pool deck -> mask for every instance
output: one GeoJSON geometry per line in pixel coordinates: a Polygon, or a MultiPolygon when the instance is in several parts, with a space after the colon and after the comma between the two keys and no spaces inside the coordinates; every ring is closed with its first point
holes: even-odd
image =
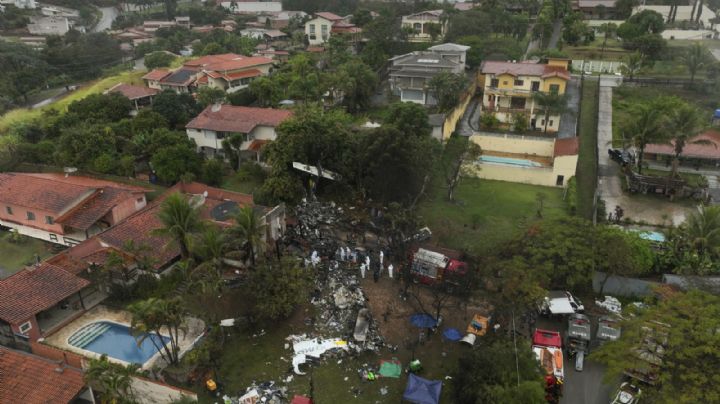
{"type": "MultiPolygon", "coordinates": [[[[65,350],[76,353],[88,358],[100,358],[100,354],[72,346],[68,343],[68,339],[77,331],[88,324],[100,321],[109,321],[125,325],[129,327],[131,323],[131,314],[126,311],[113,309],[100,305],[93,308],[80,317],[60,329],[44,339],[43,343],[65,350]]],[[[181,356],[191,349],[196,341],[201,337],[205,328],[205,324],[200,320],[196,318],[188,318],[186,322],[187,324],[187,331],[184,335],[181,331],[179,344],[181,356]]],[[[142,365],[142,369],[145,370],[155,367],[165,367],[166,365],[159,353],[157,353],[142,365]]],[[[125,365],[130,363],[110,357],[107,358],[111,361],[125,365]]],[[[164,331],[162,334],[167,335],[164,331]]]]}
{"type": "Polygon", "coordinates": [[[520,154],[503,152],[491,150],[483,150],[482,155],[485,156],[501,157],[528,160],[536,162],[542,165],[542,167],[527,167],[530,168],[543,168],[552,167],[552,158],[542,156],[526,154],[520,154]]]}

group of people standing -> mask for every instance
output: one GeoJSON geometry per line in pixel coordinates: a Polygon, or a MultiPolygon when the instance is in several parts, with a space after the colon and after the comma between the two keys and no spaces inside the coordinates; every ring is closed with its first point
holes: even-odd
{"type": "Polygon", "coordinates": [[[338,262],[343,262],[348,263],[354,266],[359,264],[359,268],[360,274],[363,279],[366,277],[366,273],[371,271],[375,282],[377,283],[383,271],[387,270],[389,278],[393,278],[394,267],[390,262],[386,268],[384,258],[384,253],[381,249],[376,255],[372,250],[366,252],[358,249],[351,249],[348,247],[341,247],[336,251],[335,258],[338,262]]]}

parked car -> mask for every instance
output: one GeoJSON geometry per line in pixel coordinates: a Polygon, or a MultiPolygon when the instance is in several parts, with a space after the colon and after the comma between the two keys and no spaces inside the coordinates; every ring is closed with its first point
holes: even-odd
{"type": "Polygon", "coordinates": [[[544,315],[564,315],[584,312],[584,307],[581,301],[575,297],[568,291],[550,291],[547,296],[541,304],[539,308],[540,313],[544,315]]]}
{"type": "Polygon", "coordinates": [[[621,384],[621,385],[614,399],[611,404],[636,404],[639,402],[639,398],[641,394],[641,389],[634,385],[629,382],[625,382],[621,384]]]}
{"type": "Polygon", "coordinates": [[[633,155],[629,152],[625,150],[619,149],[608,149],[608,153],[611,159],[624,166],[629,165],[634,163],[634,159],[633,155]]]}

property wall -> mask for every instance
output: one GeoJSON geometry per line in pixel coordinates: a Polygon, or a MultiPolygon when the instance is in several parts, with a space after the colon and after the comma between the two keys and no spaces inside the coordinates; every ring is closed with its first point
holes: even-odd
{"type": "Polygon", "coordinates": [[[137,193],[133,195],[133,196],[122,201],[115,206],[110,213],[110,226],[114,225],[137,211],[145,207],[147,203],[147,201],[144,194],[137,193]]]}
{"type": "Polygon", "coordinates": [[[268,140],[272,141],[276,140],[277,136],[276,132],[274,127],[268,126],[256,126],[251,133],[251,138],[259,140],[268,140]]]}
{"type": "Polygon", "coordinates": [[[470,137],[470,140],[476,143],[484,150],[518,154],[522,155],[526,154],[539,156],[552,157],[554,152],[554,139],[503,134],[492,135],[488,134],[474,135],[470,137]]]}
{"type": "Polygon", "coordinates": [[[471,164],[465,166],[465,171],[474,175],[480,178],[537,185],[544,186],[555,186],[555,182],[556,178],[552,168],[524,167],[516,167],[507,165],[489,164],[471,164]]]}
{"type": "Polygon", "coordinates": [[[72,352],[66,351],[37,342],[30,342],[31,352],[36,355],[55,361],[65,361],[70,366],[80,369],[82,369],[84,359],[82,356],[72,352]]]}
{"type": "MultiPolygon", "coordinates": [[[[570,156],[564,156],[556,157],[553,161],[553,174],[557,180],[557,176],[562,175],[564,178],[563,186],[567,184],[567,182],[571,177],[575,176],[578,158],[578,155],[574,155],[570,156]]],[[[558,185],[555,182],[554,185],[558,185]]]]}
{"type": "Polygon", "coordinates": [[[676,40],[699,40],[713,38],[716,32],[709,30],[690,30],[668,29],[670,30],[665,30],[660,34],[664,39],[669,40],[675,39],[676,40]]]}
{"type": "Polygon", "coordinates": [[[457,124],[464,114],[470,102],[473,98],[477,89],[477,81],[473,81],[468,90],[462,97],[458,106],[457,106],[449,113],[446,116],[442,131],[443,141],[450,137],[452,133],[456,130],[457,124]]]}

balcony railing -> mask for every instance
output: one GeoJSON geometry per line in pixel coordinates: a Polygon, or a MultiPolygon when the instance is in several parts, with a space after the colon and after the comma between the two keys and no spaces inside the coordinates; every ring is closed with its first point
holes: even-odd
{"type": "Polygon", "coordinates": [[[540,92],[540,90],[535,90],[517,89],[501,88],[490,86],[486,87],[486,91],[491,92],[495,94],[512,95],[520,95],[528,97],[537,92],[540,92]]]}

